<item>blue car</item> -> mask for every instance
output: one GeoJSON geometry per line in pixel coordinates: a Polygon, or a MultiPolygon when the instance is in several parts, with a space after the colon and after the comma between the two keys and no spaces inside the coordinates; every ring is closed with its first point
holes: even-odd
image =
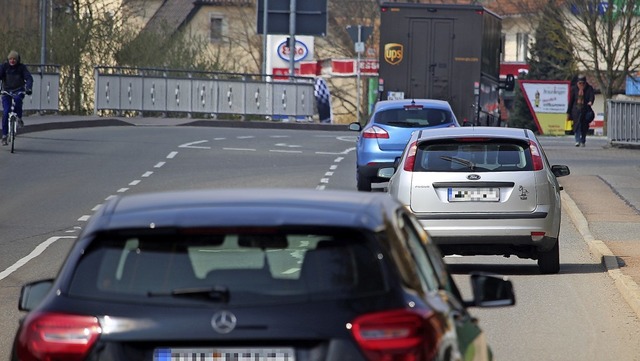
{"type": "Polygon", "coordinates": [[[357,190],[362,191],[372,191],[372,183],[386,183],[389,179],[379,178],[377,174],[380,168],[392,167],[396,159],[400,157],[412,133],[416,130],[430,128],[460,127],[460,126],[450,105],[447,101],[428,99],[405,99],[401,100],[386,100],[377,102],[369,121],[363,126],[356,122],[349,125],[349,129],[360,132],[357,142],[357,163],[356,172],[357,190]]]}

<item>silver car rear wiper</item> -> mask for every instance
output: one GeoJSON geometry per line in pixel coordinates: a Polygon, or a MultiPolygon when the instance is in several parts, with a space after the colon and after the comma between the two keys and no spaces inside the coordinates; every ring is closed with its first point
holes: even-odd
{"type": "Polygon", "coordinates": [[[467,159],[457,157],[447,156],[441,156],[440,158],[444,160],[460,164],[465,166],[469,168],[473,171],[475,169],[476,165],[475,163],[467,159]]]}
{"type": "Polygon", "coordinates": [[[153,292],[151,291],[147,292],[148,297],[167,297],[165,296],[176,297],[202,298],[216,302],[228,303],[230,296],[228,288],[221,286],[215,286],[211,287],[203,287],[181,288],[176,289],[166,292],[153,292]]]}

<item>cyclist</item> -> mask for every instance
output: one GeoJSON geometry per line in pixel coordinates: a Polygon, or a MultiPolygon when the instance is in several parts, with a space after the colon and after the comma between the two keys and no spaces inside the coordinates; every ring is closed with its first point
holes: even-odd
{"type": "MultiPolygon", "coordinates": [[[[0,80],[2,83],[2,90],[12,93],[23,91],[20,97],[15,97],[15,106],[14,110],[17,114],[18,118],[18,125],[23,127],[22,114],[22,101],[25,92],[28,96],[32,94],[33,77],[25,65],[21,63],[20,56],[17,51],[11,50],[8,55],[7,61],[0,66],[0,80]]],[[[7,139],[8,129],[8,117],[11,107],[11,97],[3,94],[2,99],[3,110],[2,125],[2,145],[8,145],[7,139]]]]}

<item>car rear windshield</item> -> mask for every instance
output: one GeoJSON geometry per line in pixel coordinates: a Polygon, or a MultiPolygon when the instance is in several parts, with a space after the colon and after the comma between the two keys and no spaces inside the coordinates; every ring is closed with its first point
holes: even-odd
{"type": "Polygon", "coordinates": [[[334,229],[318,230],[261,228],[257,229],[220,229],[155,231],[150,233],[132,232],[103,234],[95,238],[77,265],[68,292],[72,296],[106,299],[145,299],[151,302],[177,302],[196,299],[219,302],[248,303],[277,301],[284,297],[288,299],[340,298],[372,294],[385,290],[379,258],[363,233],[334,229]]]}
{"type": "Polygon", "coordinates": [[[473,138],[463,139],[451,139],[433,142],[424,142],[419,145],[417,151],[414,171],[419,172],[491,172],[514,171],[533,171],[532,157],[528,143],[516,140],[473,138]]]}
{"type": "Polygon", "coordinates": [[[453,118],[452,114],[449,110],[428,108],[421,108],[403,109],[391,109],[378,112],[375,116],[375,123],[399,127],[423,127],[436,126],[448,124],[453,122],[453,118]]]}

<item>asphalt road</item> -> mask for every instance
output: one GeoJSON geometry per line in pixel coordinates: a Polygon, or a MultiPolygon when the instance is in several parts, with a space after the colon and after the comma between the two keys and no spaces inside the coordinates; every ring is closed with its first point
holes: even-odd
{"type": "MultiPolygon", "coordinates": [[[[0,333],[0,360],[8,351],[19,315],[15,307],[20,285],[29,280],[54,276],[74,236],[95,208],[106,198],[117,194],[179,188],[216,187],[302,187],[355,189],[353,140],[355,135],[338,126],[266,123],[261,129],[250,127],[220,127],[224,122],[213,127],[174,127],[194,120],[135,119],[134,126],[120,119],[92,121],[87,119],[65,118],[38,122],[26,118],[28,133],[24,131],[15,155],[0,147],[0,182],[4,184],[0,204],[0,246],[4,255],[0,259],[0,311],[4,328],[0,333]],[[43,252],[23,264],[19,260],[47,244],[43,252]],[[319,130],[301,130],[319,126],[319,130]]],[[[582,212],[597,193],[598,203],[614,205],[609,213],[620,212],[613,201],[622,199],[621,193],[610,186],[621,179],[609,173],[599,173],[593,159],[599,160],[606,171],[614,171],[613,164],[623,165],[628,159],[618,161],[619,150],[608,150],[603,139],[590,142],[586,148],[573,148],[569,137],[543,139],[547,154],[553,163],[569,164],[574,174],[560,179],[566,190],[561,238],[561,270],[559,275],[540,276],[534,261],[500,257],[449,259],[460,285],[466,285],[466,274],[475,269],[504,274],[514,279],[518,301],[516,307],[493,310],[475,310],[500,360],[569,360],[636,359],[640,352],[640,324],[612,272],[626,273],[628,265],[607,271],[591,244],[598,240],[584,235],[610,235],[621,239],[627,229],[614,227],[606,222],[587,223],[588,214],[582,212]],[[609,186],[607,191],[581,191],[584,184],[578,177],[592,177],[609,186]],[[586,194],[583,206],[575,194],[586,194]],[[617,228],[609,233],[606,228],[617,228]]],[[[623,221],[625,227],[635,223],[623,221]]]]}

